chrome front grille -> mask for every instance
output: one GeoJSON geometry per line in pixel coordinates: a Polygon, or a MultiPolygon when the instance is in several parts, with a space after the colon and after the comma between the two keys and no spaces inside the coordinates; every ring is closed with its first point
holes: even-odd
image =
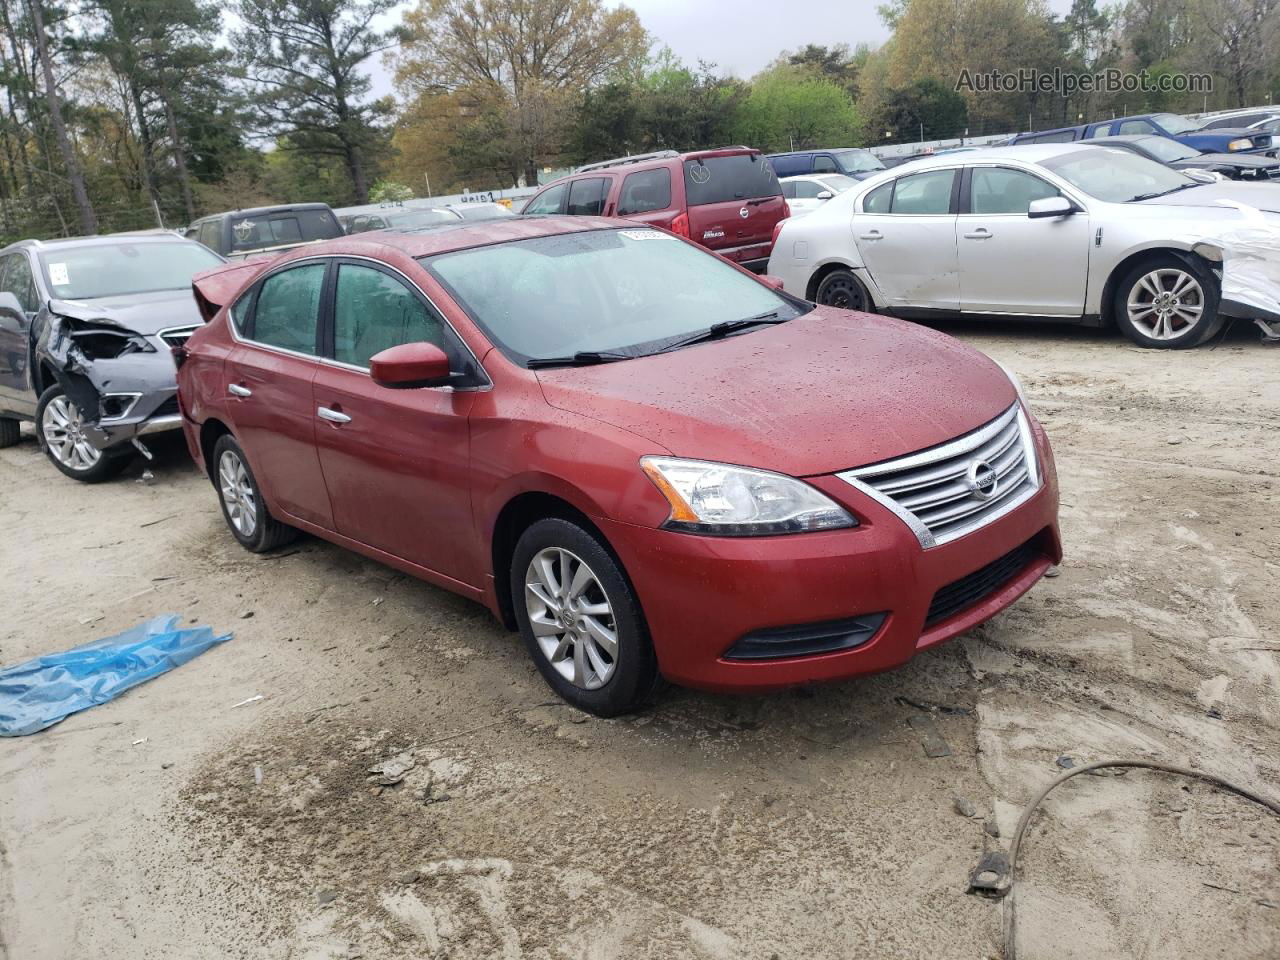
{"type": "Polygon", "coordinates": [[[175,327],[160,331],[158,335],[171,349],[183,346],[197,327],[197,325],[189,325],[191,326],[175,327]]]}
{"type": "Polygon", "coordinates": [[[1040,477],[1030,427],[1020,403],[1016,403],[995,420],[950,442],[896,459],[843,472],[839,476],[897,514],[911,528],[925,548],[955,540],[1003,516],[1030,498],[1040,488],[1040,477]]]}

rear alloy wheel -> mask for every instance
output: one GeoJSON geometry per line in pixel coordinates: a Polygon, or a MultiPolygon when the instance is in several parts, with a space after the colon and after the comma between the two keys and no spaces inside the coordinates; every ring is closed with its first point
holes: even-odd
{"type": "Polygon", "coordinates": [[[263,501],[259,486],[240,446],[229,433],[218,439],[214,449],[212,468],[212,479],[218,491],[223,515],[229,529],[242,546],[255,553],[267,552],[294,540],[299,531],[274,519],[263,501]]]}
{"type": "Polygon", "coordinates": [[[514,552],[510,574],[511,596],[522,635],[532,658],[549,685],[567,702],[599,716],[613,716],[636,709],[650,696],[658,680],[656,660],[638,603],[617,562],[594,535],[571,521],[550,517],[532,524],[521,536],[514,552]]]}
{"type": "Polygon", "coordinates": [[[874,312],[874,306],[865,287],[852,271],[840,269],[827,274],[819,283],[815,296],[815,302],[821,305],[862,312],[874,312]]]}
{"type": "Polygon", "coordinates": [[[131,452],[127,446],[99,450],[88,439],[82,414],[76,405],[64,393],[60,385],[54,385],[47,389],[41,397],[36,410],[37,432],[40,444],[49,460],[64,475],[85,483],[96,483],[118,475],[131,460],[131,452]]]}
{"type": "Polygon", "coordinates": [[[1130,272],[1117,288],[1115,310],[1119,325],[1129,338],[1142,347],[1173,349],[1194,347],[1204,342],[1221,328],[1223,320],[1218,314],[1219,290],[1216,278],[1210,272],[1197,270],[1172,255],[1143,263],[1130,272]]]}

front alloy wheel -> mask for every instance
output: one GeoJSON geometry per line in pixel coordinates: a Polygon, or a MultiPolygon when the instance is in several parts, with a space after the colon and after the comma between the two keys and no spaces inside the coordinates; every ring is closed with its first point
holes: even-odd
{"type": "Polygon", "coordinates": [[[1167,341],[1175,340],[1190,333],[1202,317],[1205,307],[1204,291],[1195,277],[1186,270],[1164,268],[1150,271],[1141,277],[1132,287],[1127,302],[1128,317],[1135,327],[1154,340],[1167,341]]]}
{"type": "Polygon", "coordinates": [[[77,406],[63,391],[60,385],[54,384],[42,394],[36,409],[37,432],[41,447],[52,464],[67,477],[86,483],[96,483],[117,475],[129,463],[131,450],[127,445],[116,445],[100,451],[89,439],[83,415],[77,406]]]}
{"type": "Polygon", "coordinates": [[[617,628],[610,602],[597,576],[583,560],[569,551],[558,547],[549,547],[536,554],[529,564],[525,576],[525,604],[532,630],[541,651],[553,668],[564,678],[581,689],[594,690],[603,686],[613,674],[618,656],[617,628]]]}

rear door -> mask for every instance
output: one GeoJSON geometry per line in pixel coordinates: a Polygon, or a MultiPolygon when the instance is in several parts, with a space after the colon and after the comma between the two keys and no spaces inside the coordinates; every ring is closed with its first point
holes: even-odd
{"type": "Polygon", "coordinates": [[[305,262],[268,275],[258,287],[247,325],[224,365],[228,396],[227,408],[236,437],[243,447],[255,476],[273,504],[293,517],[333,530],[332,513],[316,449],[316,418],[312,384],[318,370],[318,320],[326,282],[327,260],[305,262]]]}
{"type": "Polygon", "coordinates": [[[732,260],[741,262],[768,257],[773,228],[784,216],[785,204],[778,180],[769,162],[760,153],[734,153],[730,154],[706,154],[684,160],[683,169],[691,239],[732,260]]]}
{"type": "Polygon", "coordinates": [[[959,188],[959,169],[949,168],[906,175],[878,186],[861,199],[861,210],[854,215],[852,227],[857,249],[873,280],[892,306],[958,310],[960,289],[957,263],[956,216],[959,188]]]}
{"type": "Polygon", "coordinates": [[[464,348],[437,310],[396,271],[366,261],[338,263],[332,314],[332,363],[324,364],[315,381],[317,446],[338,533],[448,577],[476,585],[475,571],[460,572],[457,545],[473,538],[470,503],[468,415],[476,393],[449,388],[393,389],[374,384],[368,371],[371,356],[402,343],[431,342],[449,354],[456,370],[465,368],[464,348]]]}

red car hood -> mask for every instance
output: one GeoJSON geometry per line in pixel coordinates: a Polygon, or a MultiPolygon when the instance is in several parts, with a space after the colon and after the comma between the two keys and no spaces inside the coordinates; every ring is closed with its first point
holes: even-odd
{"type": "Polygon", "coordinates": [[[1017,392],[995,362],[949,336],[905,321],[820,307],[793,321],[714,342],[619,363],[540,371],[538,376],[549,404],[618,426],[661,445],[674,455],[760,467],[800,477],[828,473],[885,460],[945,442],[996,417],[1014,402],[1017,392]]]}

